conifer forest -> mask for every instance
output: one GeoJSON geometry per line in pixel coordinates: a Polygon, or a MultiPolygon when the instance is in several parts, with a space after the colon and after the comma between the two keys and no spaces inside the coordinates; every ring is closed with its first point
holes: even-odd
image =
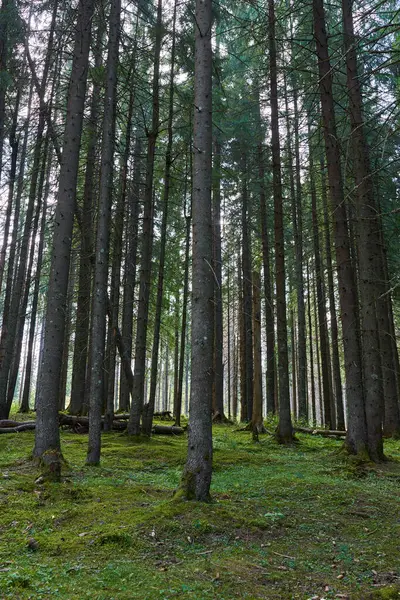
{"type": "Polygon", "coordinates": [[[245,0],[0,0],[0,599],[168,599],[374,600],[400,598],[400,5],[398,0],[245,0]]]}

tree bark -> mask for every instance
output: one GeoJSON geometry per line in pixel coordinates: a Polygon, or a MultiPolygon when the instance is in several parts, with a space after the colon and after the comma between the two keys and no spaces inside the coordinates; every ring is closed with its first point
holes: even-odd
{"type": "Polygon", "coordinates": [[[267,221],[265,185],[265,175],[264,156],[265,150],[261,141],[258,146],[258,165],[260,185],[260,207],[261,229],[263,260],[264,287],[265,307],[266,348],[267,354],[266,410],[267,414],[275,414],[275,396],[276,392],[275,387],[275,338],[274,315],[273,296],[272,292],[270,258],[270,246],[267,221]]]}
{"type": "Polygon", "coordinates": [[[142,430],[145,435],[149,436],[151,432],[155,405],[157,378],[159,346],[163,301],[166,251],[167,245],[167,231],[169,200],[171,185],[172,152],[173,138],[174,88],[175,52],[175,30],[176,20],[177,0],[175,0],[174,5],[172,29],[172,45],[170,61],[169,96],[168,125],[168,138],[165,156],[164,186],[162,200],[162,215],[160,249],[159,266],[157,288],[156,306],[153,339],[151,368],[150,391],[149,402],[142,420],[142,430]]]}
{"type": "Polygon", "coordinates": [[[327,159],[330,197],[334,222],[334,232],[342,327],[346,380],[346,396],[349,416],[346,444],[350,453],[365,455],[368,451],[368,441],[362,377],[362,360],[357,333],[358,326],[357,311],[356,281],[351,259],[349,237],[338,141],[335,116],[332,83],[332,70],[329,57],[323,0],[313,0],[314,35],[315,35],[319,74],[319,83],[326,155],[327,159]]]}
{"type": "Polygon", "coordinates": [[[15,389],[20,369],[21,352],[23,341],[25,323],[30,292],[31,281],[34,258],[36,253],[37,234],[39,221],[43,198],[43,192],[46,169],[46,162],[48,158],[48,138],[46,137],[42,160],[43,161],[40,170],[40,176],[36,192],[37,198],[37,202],[33,219],[31,226],[31,236],[29,242],[29,256],[24,284],[21,296],[13,349],[12,360],[10,367],[7,394],[7,402],[10,407],[14,397],[15,389]]]}
{"type": "Polygon", "coordinates": [[[41,219],[40,228],[39,241],[37,253],[37,262],[34,280],[34,288],[32,297],[31,316],[29,327],[29,333],[27,357],[26,362],[24,384],[20,412],[29,412],[30,404],[29,406],[32,370],[35,334],[39,297],[40,279],[42,267],[42,262],[45,238],[45,232],[47,212],[47,203],[49,194],[51,163],[50,157],[47,157],[47,164],[46,181],[43,199],[42,215],[41,219]]]}
{"type": "MultiPolygon", "coordinates": [[[[314,175],[313,149],[310,141],[309,144],[309,172],[311,199],[312,227],[313,231],[313,245],[315,261],[315,266],[318,316],[320,345],[321,351],[322,391],[324,409],[324,425],[330,429],[334,427],[333,394],[331,374],[330,351],[327,329],[326,314],[326,300],[324,284],[323,268],[320,247],[320,240],[317,207],[317,199],[314,175]]],[[[309,126],[308,131],[308,136],[311,141],[311,130],[309,126]]]]}
{"type": "Polygon", "coordinates": [[[343,398],[342,382],[340,362],[339,351],[337,318],[335,294],[335,290],[333,276],[333,269],[331,243],[330,226],[326,188],[325,169],[323,157],[320,162],[321,170],[321,194],[323,207],[324,217],[325,245],[325,252],[327,268],[330,320],[332,355],[332,371],[333,375],[335,399],[336,419],[338,429],[345,429],[345,424],[343,398]]]}
{"type": "Polygon", "coordinates": [[[224,412],[224,377],[223,354],[223,313],[222,290],[222,275],[221,220],[221,159],[222,147],[218,131],[215,131],[214,138],[213,192],[213,268],[215,276],[214,287],[214,360],[213,405],[214,421],[222,422],[226,419],[224,412]]]}
{"type": "Polygon", "coordinates": [[[310,371],[311,375],[310,379],[311,393],[311,419],[314,426],[316,423],[316,402],[315,385],[314,362],[313,339],[313,333],[311,313],[311,291],[309,271],[309,265],[307,261],[307,280],[308,312],[309,343],[310,371]]]}
{"type": "MultiPolygon", "coordinates": [[[[96,152],[99,136],[98,120],[100,115],[100,82],[95,80],[92,93],[90,115],[87,130],[88,139],[87,146],[85,178],[83,191],[82,220],[80,231],[81,238],[79,258],[78,287],[78,293],[76,315],[76,327],[74,345],[70,404],[68,409],[70,414],[75,415],[83,414],[88,403],[86,384],[87,378],[88,344],[90,317],[90,300],[93,266],[93,222],[96,161],[96,152]]],[[[99,26],[96,36],[95,57],[95,68],[99,69],[102,64],[102,56],[101,51],[103,32],[103,27],[99,26]]]]}
{"type": "Polygon", "coordinates": [[[93,0],[80,0],[78,10],[78,18],[68,98],[67,112],[55,218],[51,265],[45,323],[43,354],[40,369],[38,392],[36,400],[37,420],[34,455],[41,458],[44,475],[59,479],[61,470],[61,458],[57,403],[60,380],[65,321],[65,306],[68,284],[71,244],[75,206],[77,177],[79,162],[79,153],[84,109],[93,8],[94,4],[93,0]]]}
{"type": "MultiPolygon", "coordinates": [[[[121,332],[125,350],[124,360],[128,361],[131,365],[132,355],[132,345],[133,341],[132,328],[134,309],[134,299],[136,276],[138,237],[139,203],[141,175],[140,169],[141,163],[141,141],[139,137],[136,137],[134,151],[134,156],[133,179],[131,188],[128,195],[127,238],[127,249],[125,263],[124,283],[121,332]]],[[[120,385],[120,391],[119,410],[129,410],[130,404],[130,390],[128,381],[123,370],[121,370],[120,385]]]]}
{"type": "Polygon", "coordinates": [[[181,494],[188,499],[195,499],[201,501],[209,501],[212,470],[212,386],[214,319],[213,299],[214,295],[214,276],[212,270],[212,225],[211,202],[212,172],[212,48],[211,44],[212,22],[212,0],[196,0],[195,29],[195,69],[193,159],[193,250],[192,295],[192,352],[188,452],[181,483],[181,494]]]}
{"type": "MultiPolygon", "coordinates": [[[[7,71],[8,49],[8,37],[9,17],[8,13],[11,6],[10,0],[2,0],[0,11],[0,73],[4,73],[7,71]]],[[[5,107],[6,108],[5,100],[6,92],[6,87],[3,83],[0,87],[0,180],[1,180],[3,161],[4,135],[5,107]]]]}
{"type": "Polygon", "coordinates": [[[286,303],[285,278],[285,256],[283,218],[283,200],[281,174],[281,162],[280,151],[277,76],[276,43],[275,28],[275,15],[274,0],[269,0],[268,4],[269,10],[269,46],[270,68],[271,138],[273,182],[275,233],[275,271],[277,314],[278,371],[279,385],[279,420],[277,432],[277,438],[280,443],[291,443],[293,439],[293,430],[290,411],[289,376],[288,361],[286,303]]]}
{"type": "Polygon", "coordinates": [[[90,359],[89,426],[89,438],[86,464],[98,464],[100,460],[101,438],[101,414],[104,391],[104,369],[106,326],[109,246],[113,181],[113,163],[115,140],[116,99],[118,58],[121,10],[121,0],[112,0],[109,21],[109,30],[108,51],[106,71],[106,85],[104,105],[103,130],[101,158],[100,193],[99,201],[94,272],[94,286],[92,300],[92,317],[90,335],[90,342],[91,354],[90,359]]]}
{"type": "Polygon", "coordinates": [[[153,222],[154,218],[153,183],[156,144],[159,131],[159,85],[160,61],[162,34],[162,0],[158,0],[155,44],[154,49],[154,64],[152,102],[152,119],[151,130],[147,133],[148,139],[146,169],[146,179],[144,197],[144,205],[142,239],[143,239],[140,272],[140,280],[135,351],[134,384],[128,430],[128,434],[138,436],[140,432],[140,424],[145,398],[145,392],[146,346],[150,295],[151,281],[151,265],[153,246],[153,222]]]}
{"type": "Polygon", "coordinates": [[[253,403],[252,419],[251,424],[252,428],[253,440],[258,441],[258,435],[266,432],[263,423],[263,413],[262,372],[261,349],[261,304],[260,295],[261,281],[260,274],[254,270],[253,275],[253,341],[254,347],[253,351],[254,359],[253,403]]]}
{"type": "Polygon", "coordinates": [[[241,224],[242,228],[242,274],[243,296],[243,322],[244,344],[244,372],[245,384],[243,389],[245,393],[244,402],[246,405],[246,413],[247,420],[251,421],[252,417],[253,401],[253,348],[252,289],[252,267],[251,244],[248,222],[248,205],[247,168],[246,161],[243,159],[242,181],[243,179],[242,196],[241,224]]]}
{"type": "Polygon", "coordinates": [[[383,459],[382,419],[383,415],[383,390],[377,312],[382,304],[377,300],[384,290],[381,277],[383,268],[381,253],[380,226],[374,192],[362,111],[363,102],[357,64],[356,45],[353,22],[352,3],[347,0],[342,0],[342,11],[349,103],[348,108],[351,127],[351,142],[353,153],[356,194],[358,255],[361,328],[364,373],[365,411],[367,427],[368,451],[371,459],[377,462],[383,459]]]}
{"type": "Polygon", "coordinates": [[[296,371],[293,387],[298,393],[293,395],[297,401],[293,403],[297,408],[297,417],[307,421],[307,395],[306,391],[307,381],[305,315],[303,269],[302,215],[302,199],[299,146],[299,132],[296,82],[293,74],[294,129],[294,152],[291,141],[292,131],[289,112],[288,92],[286,77],[284,77],[285,87],[285,99],[288,161],[291,201],[292,207],[292,221],[295,253],[294,262],[294,285],[296,292],[297,326],[293,325],[292,330],[297,331],[296,346],[292,348],[292,352],[297,355],[297,366],[292,369],[293,375],[296,371]],[[295,158],[295,165],[293,165],[293,154],[295,158]]]}
{"type": "Polygon", "coordinates": [[[185,260],[184,283],[183,294],[182,313],[181,334],[180,353],[179,366],[178,385],[176,401],[174,405],[174,417],[176,426],[180,426],[180,420],[182,409],[183,378],[184,372],[184,366],[186,346],[187,324],[187,310],[189,290],[189,269],[190,247],[190,238],[191,216],[186,215],[186,230],[185,253],[185,260]]]}

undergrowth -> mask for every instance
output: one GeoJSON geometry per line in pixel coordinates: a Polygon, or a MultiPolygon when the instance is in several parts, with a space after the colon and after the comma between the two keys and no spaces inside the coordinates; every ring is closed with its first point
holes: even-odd
{"type": "Polygon", "coordinates": [[[299,443],[292,447],[279,447],[270,436],[260,436],[260,443],[252,443],[250,433],[236,432],[232,426],[214,426],[214,471],[211,504],[173,501],[172,495],[179,482],[186,451],[186,438],[155,436],[148,442],[132,442],[125,434],[104,434],[101,467],[84,466],[87,436],[62,432],[62,448],[66,463],[62,484],[38,484],[36,468],[29,458],[33,443],[33,432],[0,436],[0,599],[89,599],[94,600],[131,599],[277,599],[335,598],[361,600],[400,598],[400,545],[399,526],[400,442],[386,442],[386,452],[390,460],[382,466],[360,465],[343,455],[341,441],[298,434],[299,443]]]}

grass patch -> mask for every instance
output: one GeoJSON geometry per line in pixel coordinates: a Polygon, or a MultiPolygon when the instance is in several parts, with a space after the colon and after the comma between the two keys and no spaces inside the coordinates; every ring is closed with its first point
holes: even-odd
{"type": "Polygon", "coordinates": [[[35,484],[36,466],[28,459],[33,443],[33,432],[0,436],[0,598],[29,599],[141,599],[266,599],[348,598],[352,600],[399,598],[400,521],[399,516],[400,443],[387,441],[386,453],[392,459],[380,467],[354,465],[340,452],[341,441],[299,435],[300,444],[290,447],[280,447],[268,436],[262,436],[260,444],[252,443],[250,433],[240,433],[227,426],[214,426],[214,472],[211,504],[172,501],[172,495],[179,482],[186,451],[186,438],[153,437],[150,442],[132,442],[127,436],[114,433],[104,435],[101,467],[85,467],[87,437],[65,432],[61,434],[66,466],[62,484],[35,484]]]}

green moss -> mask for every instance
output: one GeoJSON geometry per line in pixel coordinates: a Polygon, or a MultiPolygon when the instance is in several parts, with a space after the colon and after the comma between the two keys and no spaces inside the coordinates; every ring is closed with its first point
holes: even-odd
{"type": "Polygon", "coordinates": [[[88,437],[62,431],[62,449],[69,466],[63,469],[62,483],[35,483],[38,468],[26,458],[33,446],[33,435],[30,431],[18,436],[0,436],[0,586],[2,598],[79,599],[153,600],[159,598],[230,599],[304,600],[313,596],[330,597],[341,594],[357,600],[399,597],[379,595],[397,592],[399,538],[395,529],[398,517],[398,485],[400,474],[400,444],[393,440],[387,440],[386,449],[393,461],[380,465],[365,464],[362,479],[350,474],[352,463],[340,451],[341,441],[300,435],[300,445],[280,446],[268,435],[255,446],[249,432],[237,433],[227,426],[214,426],[214,470],[211,503],[175,501],[186,497],[186,486],[180,486],[186,454],[186,439],[155,437],[144,443],[133,442],[126,436],[112,433],[104,437],[102,463],[95,469],[84,466],[88,437]],[[31,538],[38,544],[33,552],[29,545],[31,538]]]}
{"type": "Polygon", "coordinates": [[[379,592],[379,597],[383,600],[392,600],[400,598],[400,587],[396,586],[387,586],[389,587],[382,588],[379,592]]]}

